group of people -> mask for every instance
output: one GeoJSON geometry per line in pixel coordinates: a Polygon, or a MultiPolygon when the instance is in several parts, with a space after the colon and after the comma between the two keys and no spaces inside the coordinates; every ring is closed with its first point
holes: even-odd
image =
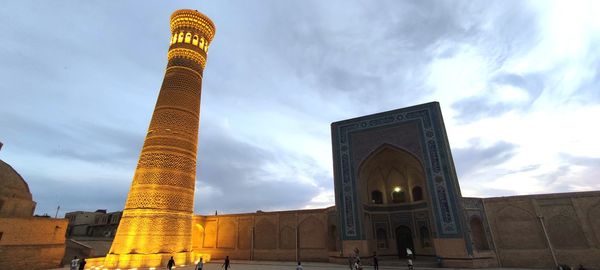
{"type": "MultiPolygon", "coordinates": [[[[84,270],[85,268],[86,263],[85,258],[79,259],[76,255],[71,261],[70,266],[70,270],[84,270]]],[[[203,258],[199,258],[201,259],[196,263],[195,268],[195,270],[202,270],[204,265],[203,258]]],[[[228,270],[230,267],[230,261],[228,256],[227,256],[222,267],[224,270],[228,270]]],[[[167,269],[170,270],[175,266],[175,262],[173,257],[171,257],[167,264],[167,269]]],[[[298,264],[301,267],[299,261],[298,264]]]]}
{"type": "MultiPolygon", "coordinates": [[[[195,270],[202,270],[204,266],[204,263],[203,258],[200,258],[198,262],[197,262],[195,266],[195,270]]],[[[228,270],[230,267],[230,263],[229,256],[226,256],[226,258],[222,267],[224,270],[228,270]]],[[[172,270],[173,266],[175,266],[175,262],[173,258],[174,257],[171,257],[167,264],[167,268],[168,270],[172,270]]]]}
{"type": "MultiPolygon", "coordinates": [[[[349,265],[350,270],[362,270],[363,268],[360,258],[359,254],[360,252],[358,248],[355,248],[353,253],[348,257],[349,265]]],[[[85,258],[79,259],[76,255],[71,262],[70,266],[70,270],[84,270],[86,263],[85,258]]],[[[409,270],[413,270],[413,264],[412,260],[414,256],[411,250],[407,247],[408,267],[409,270]]],[[[378,263],[378,258],[376,253],[374,252],[370,258],[372,259],[373,263],[374,270],[379,270],[378,263]]],[[[230,267],[230,263],[229,256],[226,257],[222,266],[221,266],[224,270],[228,270],[230,267]]],[[[203,258],[199,258],[201,259],[195,264],[195,270],[202,270],[204,266],[203,258]]],[[[170,270],[175,266],[175,262],[172,256],[167,264],[167,269],[170,270]]],[[[298,260],[296,270],[303,270],[300,260],[299,262],[298,260]]]]}
{"type": "Polygon", "coordinates": [[[86,263],[85,258],[83,258],[80,260],[76,255],[71,262],[70,266],[70,270],[84,270],[85,268],[86,263]]]}
{"type": "MultiPolygon", "coordinates": [[[[362,270],[363,268],[359,254],[359,249],[355,248],[353,253],[348,257],[348,261],[350,270],[362,270]]],[[[409,270],[413,270],[414,268],[413,262],[414,256],[413,251],[409,248],[406,249],[407,255],[407,265],[409,270]]],[[[373,269],[375,270],[379,270],[379,260],[375,251],[372,256],[367,258],[371,258],[373,263],[373,269]]]]}
{"type": "MultiPolygon", "coordinates": [[[[198,262],[197,262],[195,266],[195,270],[202,270],[204,265],[203,257],[202,259],[201,257],[198,262]]],[[[230,267],[230,263],[229,256],[226,256],[226,258],[222,267],[224,270],[228,270],[230,267]]],[[[168,270],[172,270],[172,268],[175,264],[173,257],[171,257],[167,264],[167,266],[168,270]]]]}
{"type": "MultiPolygon", "coordinates": [[[[358,248],[355,248],[353,253],[348,257],[348,261],[350,270],[361,270],[363,269],[360,257],[360,252],[358,248]]],[[[374,262],[377,261],[375,252],[373,256],[374,259],[374,262]]]]}

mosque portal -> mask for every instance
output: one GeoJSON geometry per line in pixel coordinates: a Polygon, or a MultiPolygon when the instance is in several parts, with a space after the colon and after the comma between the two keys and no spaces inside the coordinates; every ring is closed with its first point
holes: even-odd
{"type": "Polygon", "coordinates": [[[407,248],[416,254],[433,257],[438,256],[467,256],[471,244],[467,242],[459,205],[460,192],[439,105],[435,102],[333,123],[332,130],[334,161],[334,176],[336,199],[342,248],[346,253],[357,248],[364,254],[375,252],[381,256],[406,258],[407,248]]]}

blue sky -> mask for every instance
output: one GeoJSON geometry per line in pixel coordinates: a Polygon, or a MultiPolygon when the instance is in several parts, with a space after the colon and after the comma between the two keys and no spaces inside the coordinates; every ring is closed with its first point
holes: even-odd
{"type": "Polygon", "coordinates": [[[212,18],[218,30],[210,49],[203,84],[195,212],[200,213],[224,213],[321,207],[334,204],[330,136],[330,122],[432,101],[440,101],[464,196],[489,196],[593,190],[600,190],[600,124],[600,22],[598,1],[237,1],[7,1],[0,10],[0,30],[4,35],[0,47],[0,139],[4,144],[0,158],[14,166],[28,182],[37,205],[36,214],[53,213],[59,204],[64,211],[107,209],[111,211],[122,209],[164,73],[169,42],[169,15],[178,8],[197,9],[212,18]]]}

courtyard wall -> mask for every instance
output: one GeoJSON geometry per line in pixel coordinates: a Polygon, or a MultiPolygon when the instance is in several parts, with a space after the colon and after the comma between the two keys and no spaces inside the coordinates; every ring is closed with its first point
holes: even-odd
{"type": "Polygon", "coordinates": [[[59,267],[65,251],[65,233],[67,228],[68,220],[64,219],[41,218],[37,217],[31,217],[27,218],[0,218],[0,269],[23,270],[29,270],[54,268],[59,267]]]}
{"type": "Polygon", "coordinates": [[[600,269],[600,191],[584,192],[487,198],[483,199],[490,228],[493,237],[500,262],[503,267],[520,267],[551,268],[555,266],[551,251],[551,247],[559,264],[564,264],[574,266],[581,264],[588,268],[600,269]]]}
{"type": "Polygon", "coordinates": [[[329,261],[330,250],[335,255],[336,240],[329,236],[336,234],[328,231],[330,209],[315,209],[313,210],[305,210],[270,212],[208,216],[194,216],[193,250],[198,253],[210,254],[212,259],[222,259],[228,256],[232,259],[243,260],[275,260],[294,261],[298,259],[304,261],[329,261]]]}

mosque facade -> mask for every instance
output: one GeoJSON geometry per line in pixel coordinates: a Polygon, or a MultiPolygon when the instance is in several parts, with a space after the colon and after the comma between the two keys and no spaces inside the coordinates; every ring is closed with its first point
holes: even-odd
{"type": "Polygon", "coordinates": [[[408,247],[417,257],[417,261],[428,261],[448,267],[482,268],[487,267],[518,267],[551,268],[559,264],[600,268],[600,191],[516,196],[489,198],[471,198],[462,196],[439,104],[433,102],[424,104],[332,123],[332,141],[336,206],[323,209],[252,213],[211,216],[194,215],[192,238],[193,250],[216,259],[229,258],[247,260],[286,260],[319,261],[343,263],[358,249],[365,263],[371,263],[369,258],[375,252],[382,263],[404,262],[408,247]]]}
{"type": "Polygon", "coordinates": [[[194,215],[193,208],[201,84],[209,44],[216,30],[210,19],[197,11],[179,10],[171,18],[171,34],[167,70],[115,238],[106,257],[88,260],[88,265],[111,269],[154,268],[164,266],[172,256],[178,265],[191,264],[202,258],[206,261],[213,259],[256,260],[277,260],[320,261],[346,263],[346,257],[358,251],[366,264],[375,252],[382,262],[404,260],[409,250],[423,260],[431,260],[448,267],[552,267],[559,263],[600,267],[600,192],[590,192],[490,198],[466,198],[462,196],[439,104],[434,102],[337,122],[331,124],[334,172],[335,206],[323,209],[252,213],[210,216],[194,215]]]}

